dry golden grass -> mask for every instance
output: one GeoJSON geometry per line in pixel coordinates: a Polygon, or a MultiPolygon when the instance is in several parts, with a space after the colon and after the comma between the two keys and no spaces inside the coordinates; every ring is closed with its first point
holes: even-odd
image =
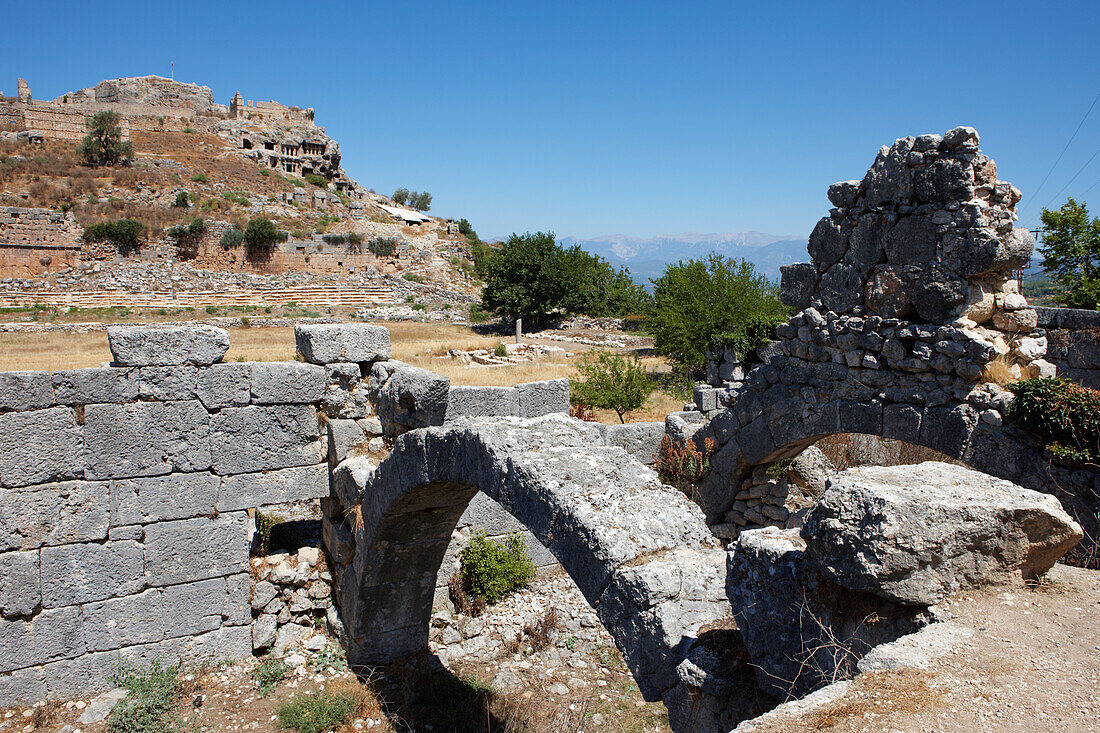
{"type": "Polygon", "coordinates": [[[985,382],[991,382],[1004,386],[1021,380],[1017,374],[1011,357],[1006,354],[1003,354],[998,356],[984,366],[982,373],[982,380],[985,382]]]}

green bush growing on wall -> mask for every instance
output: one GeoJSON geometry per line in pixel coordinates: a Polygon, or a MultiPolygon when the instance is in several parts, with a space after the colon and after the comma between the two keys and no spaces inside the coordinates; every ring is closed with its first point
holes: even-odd
{"type": "Polygon", "coordinates": [[[1016,395],[1009,408],[1009,418],[1017,425],[1042,440],[1056,458],[1073,462],[1094,462],[1100,460],[1100,391],[1082,386],[1068,379],[1029,379],[1006,386],[1016,395]]]}

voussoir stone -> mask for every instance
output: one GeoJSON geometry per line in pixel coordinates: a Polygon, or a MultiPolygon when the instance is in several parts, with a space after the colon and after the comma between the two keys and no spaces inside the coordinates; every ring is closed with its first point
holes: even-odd
{"type": "Polygon", "coordinates": [[[230,341],[228,332],[223,329],[205,325],[191,326],[113,326],[108,328],[108,340],[115,364],[122,366],[164,366],[188,364],[198,366],[205,366],[220,361],[228,349],[230,341]]]}
{"type": "Polygon", "coordinates": [[[323,365],[340,362],[369,362],[389,359],[391,355],[390,334],[385,327],[368,324],[300,324],[295,327],[295,339],[297,350],[308,363],[323,365]]]}
{"type": "Polygon", "coordinates": [[[1015,578],[1034,578],[1045,572],[1083,537],[1081,529],[1055,498],[957,465],[928,462],[914,466],[866,467],[851,469],[831,478],[825,495],[808,515],[802,530],[808,553],[826,574],[844,588],[866,591],[895,602],[912,605],[937,603],[957,590],[1007,582],[1015,578]]]}

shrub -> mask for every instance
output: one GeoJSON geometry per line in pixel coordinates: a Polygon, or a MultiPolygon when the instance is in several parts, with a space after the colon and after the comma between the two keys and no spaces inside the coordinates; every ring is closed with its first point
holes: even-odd
{"type": "Polygon", "coordinates": [[[250,256],[262,256],[270,253],[279,238],[279,233],[274,222],[266,218],[258,217],[251,219],[248,223],[244,233],[244,242],[250,256]]]}
{"type": "Polygon", "coordinates": [[[472,304],[469,309],[469,322],[476,324],[486,323],[490,318],[490,314],[483,309],[480,304],[472,304]]]}
{"type": "Polygon", "coordinates": [[[359,701],[354,694],[327,692],[307,693],[290,702],[283,704],[278,711],[279,727],[295,729],[301,733],[325,733],[347,722],[357,711],[360,706],[359,701]]]}
{"type": "Polygon", "coordinates": [[[133,155],[132,144],[128,141],[123,141],[120,124],[121,116],[116,111],[102,111],[94,114],[88,121],[88,133],[78,145],[76,151],[85,165],[96,167],[120,165],[126,163],[133,155]]]}
{"type": "Polygon", "coordinates": [[[258,693],[259,697],[265,697],[273,692],[276,686],[286,677],[290,670],[289,665],[281,658],[270,656],[260,662],[253,671],[253,677],[258,684],[258,693]]]}
{"type": "Polygon", "coordinates": [[[178,193],[172,206],[178,208],[189,208],[190,204],[189,196],[187,192],[182,191],[178,193]]]}
{"type": "Polygon", "coordinates": [[[196,131],[192,128],[188,127],[185,127],[182,132],[186,134],[195,134],[196,131]]]}
{"type": "Polygon", "coordinates": [[[269,177],[271,174],[270,170],[266,169],[261,169],[260,174],[264,177],[269,177]]]}
{"type": "Polygon", "coordinates": [[[125,254],[139,250],[141,246],[144,227],[141,223],[133,219],[121,219],[121,220],[93,223],[85,228],[82,237],[87,242],[100,242],[109,241],[117,245],[120,251],[125,254]]]}
{"type": "Polygon", "coordinates": [[[156,660],[147,667],[120,666],[111,681],[116,685],[127,689],[128,695],[112,709],[106,721],[106,730],[110,733],[182,733],[193,729],[180,718],[176,708],[183,691],[178,667],[164,667],[156,660]]]}
{"type": "Polygon", "coordinates": [[[323,176],[309,173],[303,175],[303,178],[309,183],[320,188],[327,188],[329,183],[328,179],[323,176]]]}
{"type": "Polygon", "coordinates": [[[375,237],[365,243],[367,250],[378,257],[390,257],[394,256],[396,249],[397,239],[393,238],[379,237],[375,237]]]}
{"type": "Polygon", "coordinates": [[[682,442],[672,440],[667,434],[663,438],[655,457],[654,468],[663,482],[684,491],[699,481],[710,469],[709,458],[718,450],[713,438],[707,438],[704,444],[703,450],[699,450],[694,441],[689,439],[682,442]]]}
{"type": "Polygon", "coordinates": [[[228,248],[238,246],[244,241],[244,233],[241,229],[234,227],[225,231],[220,239],[220,243],[223,248],[228,248]]]}
{"type": "Polygon", "coordinates": [[[1016,396],[1010,405],[1008,415],[1012,421],[1044,442],[1053,456],[1062,460],[1073,462],[1100,462],[1100,391],[1082,386],[1068,379],[1028,379],[1007,386],[1016,396]]]}
{"type": "Polygon", "coordinates": [[[500,343],[495,346],[493,353],[497,357],[504,357],[508,356],[508,352],[506,347],[504,343],[500,343]]]}
{"type": "Polygon", "coordinates": [[[192,175],[191,178],[192,182],[205,183],[208,181],[208,178],[204,172],[199,172],[192,175]]]}
{"type": "Polygon", "coordinates": [[[422,283],[424,279],[421,275],[414,273],[404,273],[403,278],[408,281],[416,283],[422,283]]]}
{"type": "Polygon", "coordinates": [[[614,410],[623,424],[625,413],[642,407],[655,387],[649,375],[636,357],[631,361],[609,352],[597,351],[588,353],[577,365],[577,371],[584,377],[584,381],[570,381],[570,400],[595,408],[614,410]]]}
{"type": "Polygon", "coordinates": [[[464,584],[471,594],[482,599],[487,603],[495,603],[512,591],[525,586],[533,579],[535,572],[522,535],[518,533],[509,534],[503,541],[492,540],[480,529],[473,536],[468,543],[460,552],[460,557],[464,584]]]}

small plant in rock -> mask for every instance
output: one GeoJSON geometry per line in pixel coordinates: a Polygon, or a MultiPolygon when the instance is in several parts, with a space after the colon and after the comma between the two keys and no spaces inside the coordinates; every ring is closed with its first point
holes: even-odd
{"type": "Polygon", "coordinates": [[[508,356],[508,352],[506,346],[502,343],[498,343],[494,348],[494,356],[503,358],[508,356]]]}
{"type": "Polygon", "coordinates": [[[192,175],[191,178],[192,182],[205,183],[208,181],[208,178],[204,172],[199,172],[192,175]]]}
{"type": "Polygon", "coordinates": [[[155,660],[148,667],[120,666],[112,679],[113,683],[128,690],[127,696],[112,709],[106,723],[107,733],[186,733],[197,732],[198,728],[191,723],[184,721],[176,711],[180,699],[184,693],[178,667],[165,667],[155,660]]]}
{"type": "Polygon", "coordinates": [[[290,673],[290,667],[282,658],[270,656],[261,661],[253,671],[252,675],[258,685],[258,693],[260,697],[265,697],[271,694],[277,686],[290,673]]]}
{"type": "Polygon", "coordinates": [[[258,553],[264,555],[268,554],[270,550],[271,533],[274,526],[284,521],[284,518],[280,515],[272,513],[268,514],[257,509],[255,512],[255,521],[256,529],[254,545],[258,553]]]}
{"type": "Polygon", "coordinates": [[[1054,457],[1067,462],[1100,463],[1100,390],[1091,389],[1064,378],[1051,379],[1029,379],[1007,386],[1016,396],[1010,405],[1008,416],[1016,424],[1041,439],[1054,457]]]}
{"type": "Polygon", "coordinates": [[[187,192],[182,191],[178,193],[172,206],[176,208],[189,208],[190,204],[190,200],[187,192]]]}
{"type": "Polygon", "coordinates": [[[712,438],[706,438],[702,452],[698,449],[693,440],[673,441],[670,436],[665,435],[655,456],[654,467],[663,482],[685,491],[695,484],[710,470],[710,457],[717,451],[717,446],[712,438]]]}
{"type": "Polygon", "coordinates": [[[324,733],[344,724],[355,715],[361,706],[361,701],[351,692],[333,692],[325,691],[308,693],[282,705],[277,712],[280,727],[293,729],[301,733],[324,733]]]}
{"type": "Polygon", "coordinates": [[[583,402],[576,402],[570,405],[570,416],[577,419],[587,422],[599,422],[593,409],[583,402]]]}
{"type": "Polygon", "coordinates": [[[527,624],[524,628],[524,633],[530,641],[532,652],[539,652],[549,647],[552,641],[552,636],[560,625],[560,617],[556,607],[551,606],[539,620],[537,624],[527,624]]]}
{"type": "Polygon", "coordinates": [[[517,533],[510,534],[501,541],[490,539],[484,531],[478,530],[460,552],[463,581],[468,592],[483,599],[487,603],[494,603],[513,591],[526,586],[534,577],[535,572],[533,563],[528,553],[523,536],[517,533]]]}

